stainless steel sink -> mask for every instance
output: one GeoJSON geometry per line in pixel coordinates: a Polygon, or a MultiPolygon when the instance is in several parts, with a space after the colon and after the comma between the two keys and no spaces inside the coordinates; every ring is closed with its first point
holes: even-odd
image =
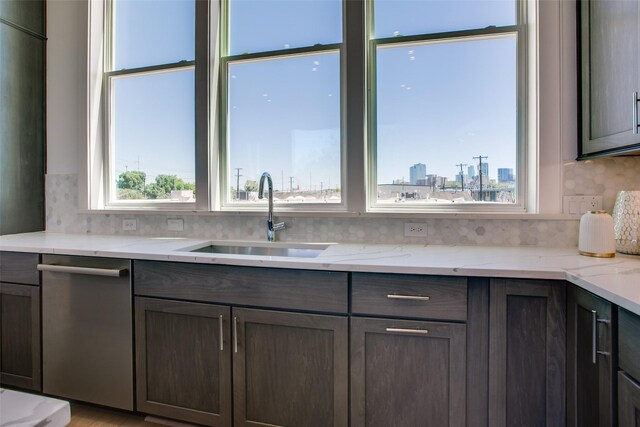
{"type": "Polygon", "coordinates": [[[315,258],[325,250],[328,246],[298,247],[270,246],[240,245],[211,244],[206,246],[193,249],[189,249],[189,252],[226,254],[245,255],[271,256],[288,257],[315,258]]]}

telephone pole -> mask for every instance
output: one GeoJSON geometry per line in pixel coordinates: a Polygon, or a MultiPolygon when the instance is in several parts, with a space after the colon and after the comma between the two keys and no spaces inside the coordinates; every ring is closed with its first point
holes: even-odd
{"type": "Polygon", "coordinates": [[[244,176],[240,174],[240,171],[244,168],[235,168],[236,172],[237,184],[236,199],[239,200],[239,183],[240,177],[244,176]]]}
{"type": "Polygon", "coordinates": [[[290,192],[292,195],[293,191],[293,183],[294,177],[290,176],[289,178],[290,184],[290,192]]]}
{"type": "Polygon", "coordinates": [[[463,167],[465,167],[468,165],[466,164],[456,164],[456,166],[460,168],[460,178],[462,187],[462,191],[464,191],[464,178],[463,167]]]}
{"type": "Polygon", "coordinates": [[[477,157],[473,157],[473,159],[478,159],[479,161],[479,197],[480,201],[484,201],[483,192],[483,179],[482,164],[482,160],[484,159],[488,159],[488,156],[484,156],[480,155],[477,157]]]}

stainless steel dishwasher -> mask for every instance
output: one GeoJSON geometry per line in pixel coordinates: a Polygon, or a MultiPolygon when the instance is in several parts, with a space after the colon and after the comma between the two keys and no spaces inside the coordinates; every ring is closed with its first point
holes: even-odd
{"type": "Polygon", "coordinates": [[[42,283],[43,391],[48,394],[133,411],[133,360],[132,301],[130,261],[119,259],[44,255],[42,264],[38,264],[38,270],[42,271],[42,283]]]}

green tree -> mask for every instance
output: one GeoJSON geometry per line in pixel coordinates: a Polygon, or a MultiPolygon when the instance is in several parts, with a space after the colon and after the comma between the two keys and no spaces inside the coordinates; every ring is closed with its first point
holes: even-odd
{"type": "Polygon", "coordinates": [[[185,189],[185,185],[183,180],[175,175],[158,175],[156,178],[155,184],[162,189],[168,194],[173,190],[181,190],[185,189]]]}
{"type": "Polygon", "coordinates": [[[161,187],[154,183],[146,185],[144,193],[147,199],[166,199],[170,197],[170,193],[167,193],[164,188],[161,187]]]}
{"type": "Polygon", "coordinates": [[[120,174],[117,183],[117,187],[120,189],[125,189],[136,190],[141,192],[144,190],[144,186],[146,178],[146,173],[139,171],[127,171],[120,174]]]}
{"type": "Polygon", "coordinates": [[[133,189],[119,188],[118,191],[118,198],[121,200],[136,200],[143,199],[145,198],[145,194],[141,190],[133,189]]]}
{"type": "Polygon", "coordinates": [[[247,192],[253,192],[258,191],[258,186],[255,180],[246,180],[244,186],[244,191],[247,192]]]}

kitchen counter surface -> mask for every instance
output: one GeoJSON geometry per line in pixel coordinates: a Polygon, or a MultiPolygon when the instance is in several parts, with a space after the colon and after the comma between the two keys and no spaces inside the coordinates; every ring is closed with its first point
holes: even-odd
{"type": "MultiPolygon", "coordinates": [[[[0,236],[0,250],[9,251],[172,261],[265,267],[343,271],[493,277],[500,277],[567,280],[640,316],[640,256],[618,254],[610,259],[592,258],[578,255],[576,248],[502,247],[415,245],[339,244],[324,243],[312,244],[284,242],[271,243],[272,246],[285,246],[310,247],[329,244],[328,248],[315,258],[297,258],[270,256],[194,253],[188,250],[214,243],[241,243],[182,238],[80,235],[40,232],[0,236]]],[[[268,242],[249,242],[264,246],[268,242]]]]}

